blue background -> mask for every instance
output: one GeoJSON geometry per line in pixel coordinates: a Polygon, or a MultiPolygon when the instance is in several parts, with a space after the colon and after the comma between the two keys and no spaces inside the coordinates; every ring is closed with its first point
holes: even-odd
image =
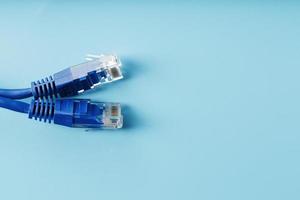
{"type": "Polygon", "coordinates": [[[24,115],[2,109],[0,111],[1,126],[0,137],[0,199],[27,199],[34,200],[73,199],[129,199],[225,199],[231,200],[300,199],[300,126],[299,87],[300,59],[300,4],[295,1],[275,1],[221,1],[203,2],[199,1],[181,2],[156,1],[146,2],[131,1],[87,2],[56,1],[0,2],[0,48],[1,78],[0,83],[2,88],[17,88],[29,86],[30,82],[50,75],[68,66],[82,62],[87,53],[117,53],[123,61],[125,79],[80,96],[98,101],[120,102],[125,106],[125,128],[117,131],[87,131],[46,124],[29,120],[24,115]]]}

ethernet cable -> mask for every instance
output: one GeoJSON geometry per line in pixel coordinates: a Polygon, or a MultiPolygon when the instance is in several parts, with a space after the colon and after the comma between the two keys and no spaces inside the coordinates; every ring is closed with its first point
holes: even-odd
{"type": "Polygon", "coordinates": [[[69,127],[86,128],[92,128],[113,129],[122,128],[123,124],[123,117],[121,111],[121,107],[119,103],[109,103],[93,102],[87,99],[40,99],[32,100],[31,104],[26,103],[10,99],[4,97],[0,97],[0,107],[4,108],[18,112],[28,114],[28,118],[46,122],[47,122],[65,126],[69,127]]]}
{"type": "Polygon", "coordinates": [[[0,97],[3,97],[13,99],[22,99],[27,98],[32,96],[36,99],[41,98],[50,98],[69,97],[77,95],[98,86],[118,80],[123,78],[121,70],[121,63],[117,56],[113,55],[88,55],[87,60],[89,61],[68,68],[57,73],[44,79],[37,81],[32,82],[30,88],[20,89],[0,89],[0,97]]]}

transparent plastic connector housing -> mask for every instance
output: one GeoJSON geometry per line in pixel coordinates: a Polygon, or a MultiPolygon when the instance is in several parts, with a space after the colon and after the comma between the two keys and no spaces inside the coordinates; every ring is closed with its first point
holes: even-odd
{"type": "Polygon", "coordinates": [[[71,67],[73,68],[72,70],[76,79],[76,74],[78,78],[79,77],[82,76],[82,68],[85,68],[85,71],[90,72],[95,70],[97,74],[100,82],[93,85],[95,86],[107,83],[118,80],[123,78],[123,76],[120,68],[122,65],[119,59],[116,55],[87,55],[86,58],[87,62],[71,67]]]}
{"type": "Polygon", "coordinates": [[[60,72],[54,74],[54,80],[56,88],[60,96],[63,97],[73,96],[98,86],[118,80],[123,78],[121,70],[121,63],[117,56],[113,55],[101,55],[97,56],[93,55],[88,55],[87,60],[89,61],[76,65],[72,66],[60,72]]]}
{"type": "Polygon", "coordinates": [[[93,102],[89,102],[88,106],[85,108],[87,108],[87,112],[75,113],[75,118],[73,126],[76,127],[94,128],[109,129],[117,129],[122,128],[123,124],[123,117],[121,111],[121,105],[118,103],[107,103],[93,102]]]}
{"type": "MultiPolygon", "coordinates": [[[[100,118],[102,121],[104,126],[102,127],[107,128],[122,128],[123,126],[123,117],[121,113],[121,108],[120,104],[116,103],[104,103],[104,107],[105,107],[102,117],[100,118]]],[[[103,107],[103,104],[102,105],[103,107]]]]}

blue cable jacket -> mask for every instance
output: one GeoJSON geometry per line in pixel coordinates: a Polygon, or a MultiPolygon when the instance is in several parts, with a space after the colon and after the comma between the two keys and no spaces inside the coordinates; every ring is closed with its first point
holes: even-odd
{"type": "Polygon", "coordinates": [[[22,99],[27,98],[32,96],[32,92],[31,88],[27,88],[23,89],[0,89],[0,97],[3,97],[11,99],[22,99]]]}
{"type": "Polygon", "coordinates": [[[27,98],[32,96],[32,92],[31,88],[27,88],[23,89],[0,89],[0,97],[3,97],[13,99],[22,99],[27,98]]]}
{"type": "Polygon", "coordinates": [[[15,111],[23,113],[28,113],[29,111],[29,109],[30,105],[26,103],[22,102],[9,99],[8,98],[0,97],[0,107],[15,111]]]}

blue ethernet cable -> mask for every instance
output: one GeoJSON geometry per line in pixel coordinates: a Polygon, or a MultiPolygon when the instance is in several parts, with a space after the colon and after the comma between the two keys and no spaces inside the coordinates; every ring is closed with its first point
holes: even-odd
{"type": "Polygon", "coordinates": [[[0,96],[12,99],[20,99],[27,98],[32,96],[32,89],[30,88],[26,88],[24,89],[0,89],[0,96]]]}
{"type": "Polygon", "coordinates": [[[18,112],[23,113],[28,113],[30,105],[26,103],[22,102],[9,99],[8,98],[0,97],[0,107],[4,108],[18,112]]]}
{"type": "Polygon", "coordinates": [[[123,124],[123,117],[121,111],[121,107],[119,103],[110,103],[92,102],[87,99],[42,99],[32,100],[31,104],[26,103],[2,97],[0,97],[0,107],[19,112],[28,114],[29,118],[37,120],[56,124],[65,126],[69,127],[86,128],[92,128],[113,129],[122,128],[123,124]]]}
{"type": "Polygon", "coordinates": [[[121,63],[117,56],[113,55],[90,55],[87,57],[88,61],[68,68],[57,73],[44,79],[37,81],[32,82],[30,88],[20,89],[0,89],[0,97],[3,97],[13,99],[22,99],[27,98],[32,96],[36,99],[41,98],[48,98],[69,97],[77,95],[85,91],[92,89],[97,86],[112,82],[123,78],[123,76],[120,67],[121,67],[121,63]]]}

